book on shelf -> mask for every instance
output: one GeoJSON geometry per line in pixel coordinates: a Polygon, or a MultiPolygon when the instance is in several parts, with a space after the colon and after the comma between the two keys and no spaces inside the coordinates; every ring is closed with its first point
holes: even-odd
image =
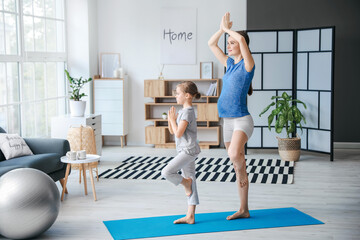
{"type": "Polygon", "coordinates": [[[208,90],[206,95],[209,96],[216,96],[217,92],[217,83],[211,83],[208,90]]]}
{"type": "Polygon", "coordinates": [[[213,94],[212,96],[216,96],[217,94],[217,86],[215,82],[213,94]]]}
{"type": "Polygon", "coordinates": [[[206,94],[206,96],[209,96],[210,94],[210,92],[212,88],[213,84],[211,83],[206,94]]]}

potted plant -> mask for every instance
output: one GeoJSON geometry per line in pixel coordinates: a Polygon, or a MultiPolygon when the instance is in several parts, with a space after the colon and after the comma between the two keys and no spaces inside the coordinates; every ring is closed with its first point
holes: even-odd
{"type": "Polygon", "coordinates": [[[296,161],[299,159],[300,155],[301,140],[299,136],[297,136],[291,139],[290,134],[295,133],[297,124],[302,129],[301,121],[302,121],[306,124],[305,118],[301,112],[296,105],[293,105],[294,101],[296,103],[302,104],[306,110],[306,104],[299,100],[294,99],[285,92],[280,96],[272,96],[270,100],[275,100],[264,109],[259,115],[260,117],[266,112],[273,106],[275,108],[268,117],[268,127],[271,132],[271,125],[275,118],[275,129],[276,133],[280,134],[285,127],[287,138],[283,138],[277,137],[278,141],[278,146],[279,154],[282,160],[291,161],[296,161]]]}
{"type": "Polygon", "coordinates": [[[85,96],[88,96],[84,93],[80,93],[81,88],[87,83],[93,80],[91,79],[93,78],[83,79],[82,77],[78,78],[80,79],[71,77],[68,71],[65,68],[65,72],[68,80],[70,84],[71,91],[68,92],[72,95],[70,95],[70,99],[69,104],[70,102],[70,108],[71,116],[78,117],[84,116],[85,109],[86,105],[86,101],[82,101],[81,98],[85,96]]]}
{"type": "Polygon", "coordinates": [[[162,113],[162,118],[165,119],[167,119],[167,113],[165,112],[162,113]]]}

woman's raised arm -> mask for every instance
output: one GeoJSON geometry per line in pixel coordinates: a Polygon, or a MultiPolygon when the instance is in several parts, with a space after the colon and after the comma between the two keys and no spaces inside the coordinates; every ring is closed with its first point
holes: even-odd
{"type": "Polygon", "coordinates": [[[218,43],[219,40],[221,36],[224,32],[221,30],[219,30],[212,36],[208,42],[208,45],[211,50],[215,56],[220,62],[222,64],[226,67],[226,63],[228,56],[225,55],[223,51],[219,48],[218,43]]]}
{"type": "MultiPolygon", "coordinates": [[[[222,28],[222,20],[220,25],[220,29],[215,33],[213,35],[209,40],[208,43],[208,45],[215,56],[226,68],[227,66],[226,61],[227,63],[228,56],[225,55],[223,51],[219,48],[218,43],[218,42],[224,31],[222,28]]],[[[229,29],[232,27],[232,22],[229,22],[227,26],[229,29]]]]}
{"type": "Polygon", "coordinates": [[[244,59],[245,68],[248,73],[252,70],[255,63],[244,37],[240,34],[234,31],[233,31],[228,27],[230,22],[230,13],[227,12],[223,17],[222,19],[221,28],[223,31],[227,33],[238,42],[239,42],[240,49],[242,56],[244,59]]]}

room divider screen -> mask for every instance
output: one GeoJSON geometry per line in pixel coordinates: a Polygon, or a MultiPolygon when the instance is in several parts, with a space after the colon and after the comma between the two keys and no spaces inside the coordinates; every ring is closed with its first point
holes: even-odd
{"type": "MultiPolygon", "coordinates": [[[[252,136],[248,142],[246,148],[277,148],[277,136],[286,137],[285,130],[279,135],[275,133],[274,124],[269,132],[267,121],[267,114],[261,117],[258,116],[266,106],[271,103],[271,96],[279,96],[284,92],[302,101],[308,106],[305,110],[302,105],[298,103],[298,107],[306,119],[306,124],[303,124],[303,130],[297,129],[297,133],[301,138],[301,149],[311,151],[330,154],[330,160],[333,161],[333,96],[334,62],[334,41],[335,27],[322,27],[321,28],[282,30],[247,30],[250,40],[249,46],[255,62],[255,72],[253,80],[253,95],[247,99],[249,110],[254,120],[255,128],[252,136]]],[[[225,41],[225,53],[227,53],[227,38],[226,34],[225,41]]]]}

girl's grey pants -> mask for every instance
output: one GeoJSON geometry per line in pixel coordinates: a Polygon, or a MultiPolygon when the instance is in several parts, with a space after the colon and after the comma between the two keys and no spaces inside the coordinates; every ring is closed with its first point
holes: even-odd
{"type": "Polygon", "coordinates": [[[197,156],[192,156],[187,154],[181,151],[175,158],[171,160],[165,168],[163,168],[161,173],[164,178],[172,183],[177,186],[182,182],[183,178],[192,178],[192,194],[188,197],[188,205],[198,205],[199,201],[196,183],[195,168],[195,160],[197,156]],[[180,169],[183,174],[177,174],[180,169]]]}

